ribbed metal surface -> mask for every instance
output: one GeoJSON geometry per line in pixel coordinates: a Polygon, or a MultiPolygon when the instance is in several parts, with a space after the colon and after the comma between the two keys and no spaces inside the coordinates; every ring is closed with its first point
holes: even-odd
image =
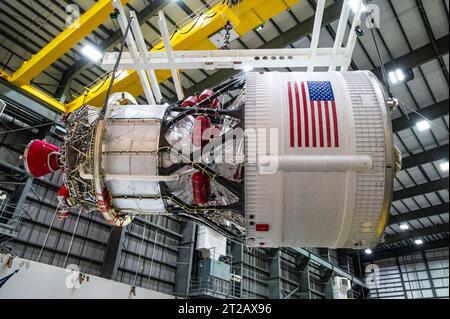
{"type": "MultiPolygon", "coordinates": [[[[265,201],[268,198],[261,198],[262,194],[266,194],[272,188],[267,178],[258,174],[255,161],[253,157],[257,154],[257,138],[256,134],[247,134],[245,146],[246,165],[245,168],[245,209],[247,221],[247,241],[252,245],[252,240],[256,235],[255,225],[249,225],[249,216],[252,215],[256,216],[260,211],[264,211],[265,201]]],[[[270,81],[268,77],[261,76],[257,73],[249,73],[247,79],[245,117],[245,130],[255,129],[255,133],[258,128],[270,128],[272,123],[271,118],[271,112],[269,106],[271,91],[267,90],[270,81]]],[[[269,149],[269,139],[267,139],[266,149],[269,149]]],[[[267,217],[270,221],[270,216],[267,217]]]]}
{"type": "Polygon", "coordinates": [[[383,114],[380,105],[379,97],[374,89],[369,77],[363,72],[354,72],[350,73],[342,73],[347,83],[353,107],[357,155],[370,155],[373,159],[373,170],[369,173],[358,173],[356,180],[355,210],[352,227],[353,240],[345,243],[350,246],[359,240],[363,241],[368,239],[367,232],[374,238],[379,220],[382,207],[385,189],[386,144],[383,114]]]}

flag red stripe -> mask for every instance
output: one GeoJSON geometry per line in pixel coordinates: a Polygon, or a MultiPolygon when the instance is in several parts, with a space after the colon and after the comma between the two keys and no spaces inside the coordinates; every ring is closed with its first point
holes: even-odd
{"type": "Polygon", "coordinates": [[[297,121],[297,129],[298,143],[298,147],[302,147],[302,134],[301,129],[302,125],[301,124],[300,105],[300,100],[298,86],[297,82],[295,82],[295,89],[296,103],[297,121]]]}
{"type": "Polygon", "coordinates": [[[294,147],[294,124],[293,105],[292,90],[291,86],[291,82],[288,82],[288,93],[289,107],[290,125],[290,146],[293,147],[294,147]]]}
{"type": "Polygon", "coordinates": [[[318,117],[319,135],[319,139],[320,147],[324,147],[324,140],[323,127],[322,110],[322,106],[321,101],[318,101],[318,117]]]}
{"type": "Polygon", "coordinates": [[[327,142],[327,147],[331,147],[331,132],[330,115],[328,101],[325,101],[325,112],[326,124],[327,142]]]}
{"type": "Polygon", "coordinates": [[[309,147],[309,127],[308,118],[309,118],[308,114],[306,94],[305,85],[303,81],[301,83],[302,96],[303,102],[304,119],[305,133],[305,146],[308,147],[309,147]]]}
{"type": "Polygon", "coordinates": [[[332,107],[333,126],[334,130],[334,135],[335,147],[339,147],[339,140],[338,129],[338,125],[336,109],[335,100],[331,101],[332,107]]]}
{"type": "Polygon", "coordinates": [[[314,105],[315,107],[314,101],[310,101],[311,112],[312,128],[312,141],[313,147],[315,147],[317,146],[316,135],[316,123],[315,114],[315,110],[314,105]]]}

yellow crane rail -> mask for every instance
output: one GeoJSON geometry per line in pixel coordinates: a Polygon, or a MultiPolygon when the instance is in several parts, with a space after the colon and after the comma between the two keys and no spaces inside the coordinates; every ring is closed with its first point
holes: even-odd
{"type": "MultiPolygon", "coordinates": [[[[111,0],[100,0],[79,18],[79,28],[69,28],[65,30],[28,61],[12,75],[0,70],[0,76],[49,105],[62,112],[71,112],[84,105],[101,106],[104,101],[107,89],[111,80],[111,76],[90,88],[74,100],[64,105],[52,97],[29,84],[32,79],[60,57],[78,42],[105,21],[113,9],[111,0]]],[[[225,4],[219,3],[191,21],[172,35],[171,43],[174,50],[213,50],[217,49],[209,39],[209,37],[220,31],[229,21],[233,24],[238,35],[241,36],[257,27],[276,15],[290,8],[300,0],[241,0],[238,6],[231,8],[225,4]]],[[[114,79],[113,92],[126,91],[136,96],[142,93],[143,89],[136,71],[123,71],[114,79]]],[[[159,84],[170,78],[170,71],[157,71],[156,74],[159,84]]],[[[161,51],[165,49],[162,41],[153,47],[152,51],[161,51]]],[[[124,5],[127,0],[120,0],[124,5]]]]}
{"type": "MultiPolygon", "coordinates": [[[[269,1],[261,0],[242,0],[239,5],[233,8],[229,8],[226,4],[218,4],[207,11],[200,17],[193,20],[172,36],[171,44],[174,50],[215,50],[217,49],[209,39],[209,37],[222,29],[229,20],[235,27],[235,31],[241,36],[257,27],[276,15],[290,8],[299,2],[299,0],[273,0],[269,1]]],[[[111,77],[106,81],[104,81],[91,88],[83,94],[66,105],[67,111],[71,112],[86,104],[96,106],[102,106],[111,77]]],[[[114,80],[113,88],[113,92],[126,91],[134,95],[140,95],[143,91],[137,72],[133,70],[121,73],[119,77],[114,80]]],[[[162,71],[156,71],[157,78],[160,83],[170,78],[170,72],[162,71]]],[[[155,51],[162,50],[164,47],[162,41],[150,51],[155,51]]]]}
{"type": "MultiPolygon", "coordinates": [[[[101,0],[96,3],[68,27],[51,41],[36,54],[31,57],[28,61],[25,61],[21,67],[11,75],[10,81],[14,84],[28,84],[34,78],[72,48],[77,43],[91,33],[105,21],[113,10],[112,4],[110,0],[101,0]]],[[[124,5],[129,0],[121,0],[124,5]]]]}

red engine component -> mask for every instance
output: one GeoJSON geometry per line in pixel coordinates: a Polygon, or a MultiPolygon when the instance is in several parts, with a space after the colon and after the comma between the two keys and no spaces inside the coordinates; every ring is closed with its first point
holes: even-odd
{"type": "Polygon", "coordinates": [[[205,90],[200,94],[198,98],[198,102],[201,102],[210,97],[214,94],[214,91],[210,89],[207,89],[205,90]]]}
{"type": "MultiPolygon", "coordinates": [[[[198,102],[201,102],[210,97],[214,94],[214,91],[210,89],[206,89],[200,94],[198,98],[198,102]]],[[[219,109],[221,108],[221,104],[218,98],[215,98],[215,99],[208,103],[207,107],[210,108],[215,109],[219,109]]]]}
{"type": "Polygon", "coordinates": [[[69,199],[70,195],[69,191],[65,185],[63,184],[58,191],[57,196],[63,198],[67,199],[68,197],[69,199]]]}
{"type": "Polygon", "coordinates": [[[25,150],[24,157],[24,164],[26,169],[32,176],[36,177],[40,177],[61,169],[62,166],[59,160],[60,153],[60,149],[54,145],[46,142],[42,140],[32,140],[28,145],[25,150]]]}
{"type": "Polygon", "coordinates": [[[70,193],[66,186],[63,184],[58,191],[57,196],[59,203],[58,216],[59,220],[61,220],[67,218],[69,214],[69,209],[70,205],[69,201],[70,197],[70,193]]]}
{"type": "Polygon", "coordinates": [[[183,107],[191,107],[197,104],[198,103],[198,99],[197,96],[190,96],[183,101],[181,105],[183,107]]]}
{"type": "Polygon", "coordinates": [[[222,106],[218,98],[214,99],[208,106],[209,108],[216,109],[221,109],[222,106]]]}
{"type": "Polygon", "coordinates": [[[202,147],[210,142],[210,137],[208,133],[209,132],[212,125],[211,119],[205,116],[199,116],[197,117],[196,117],[193,124],[192,135],[192,142],[194,146],[198,147],[202,147]],[[207,131],[206,133],[204,132],[207,131]]]}
{"type": "Polygon", "coordinates": [[[206,203],[209,201],[211,194],[211,189],[210,180],[208,176],[200,172],[195,172],[192,176],[193,199],[193,203],[196,205],[201,205],[206,203]]]}

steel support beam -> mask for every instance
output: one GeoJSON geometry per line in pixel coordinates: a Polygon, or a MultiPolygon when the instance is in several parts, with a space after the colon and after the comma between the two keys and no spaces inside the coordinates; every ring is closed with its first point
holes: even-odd
{"type": "MultiPolygon", "coordinates": [[[[36,54],[32,56],[30,60],[26,61],[16,72],[11,75],[10,81],[16,85],[28,84],[35,77],[53,63],[66,52],[70,50],[73,46],[92,32],[108,18],[113,9],[111,0],[98,0],[95,4],[68,27],[50,42],[36,54]]],[[[129,0],[120,0],[124,5],[129,0]]]]}
{"type": "Polygon", "coordinates": [[[281,249],[271,249],[267,251],[269,259],[269,272],[268,285],[269,299],[283,299],[281,277],[282,277],[281,272],[281,249]]]}
{"type": "MultiPolygon", "coordinates": [[[[442,56],[449,52],[449,36],[447,35],[437,40],[436,42],[437,54],[432,43],[428,44],[417,49],[385,64],[385,69],[389,72],[390,69],[397,68],[407,69],[415,67],[426,63],[434,59],[442,56]]],[[[376,76],[382,79],[382,74],[380,66],[373,71],[376,76]]]]}
{"type": "Polygon", "coordinates": [[[432,149],[403,158],[402,159],[402,170],[432,162],[437,160],[444,159],[448,159],[449,144],[446,144],[433,149],[432,149]]]}
{"type": "Polygon", "coordinates": [[[376,262],[377,260],[399,256],[403,256],[408,255],[414,253],[418,251],[441,248],[449,246],[449,239],[442,239],[437,241],[427,242],[419,246],[417,245],[410,245],[402,247],[391,249],[382,249],[376,250],[371,254],[362,256],[362,261],[366,263],[376,262]]]}
{"type": "MultiPolygon", "coordinates": [[[[417,237],[427,236],[440,233],[444,233],[449,232],[449,223],[444,223],[446,224],[441,224],[433,226],[415,230],[411,230],[386,236],[384,244],[388,244],[398,242],[410,239],[417,237]]],[[[448,240],[447,243],[448,246],[448,240]]]]}
{"type": "Polygon", "coordinates": [[[236,282],[233,286],[233,295],[239,298],[247,298],[244,295],[244,288],[243,290],[244,284],[243,285],[244,277],[244,254],[243,245],[232,242],[231,244],[232,266],[232,273],[241,277],[240,282],[236,282]]]}
{"type": "MultiPolygon", "coordinates": [[[[243,35],[259,25],[265,22],[277,14],[286,10],[298,2],[298,0],[274,0],[269,2],[260,0],[241,0],[239,10],[235,11],[230,8],[221,2],[209,9],[205,14],[207,18],[203,19],[201,23],[196,23],[197,18],[190,22],[172,37],[171,44],[174,50],[213,50],[217,49],[209,39],[210,36],[222,30],[226,23],[230,22],[236,25],[235,30],[239,35],[243,35]],[[183,30],[190,30],[187,32],[183,32],[183,30]]],[[[97,106],[103,103],[110,79],[103,83],[99,84],[66,105],[67,111],[73,111],[85,104],[97,106]]],[[[113,92],[122,91],[126,91],[136,96],[142,93],[142,89],[136,71],[129,71],[120,79],[114,80],[113,92]]],[[[162,71],[156,72],[158,81],[161,83],[170,78],[170,72],[162,71]]],[[[163,43],[156,44],[156,48],[163,47],[163,43]]]]}
{"type": "Polygon", "coordinates": [[[359,278],[358,278],[347,272],[341,268],[325,260],[321,257],[303,248],[292,248],[292,250],[306,257],[310,260],[315,262],[328,269],[334,272],[336,275],[348,278],[348,279],[362,287],[367,289],[367,285],[359,278]]]}
{"type": "MultiPolygon", "coordinates": [[[[70,87],[72,82],[75,77],[93,65],[92,61],[88,57],[84,57],[75,63],[64,73],[61,81],[61,85],[56,92],[56,96],[64,103],[68,96],[70,87]]],[[[137,18],[140,24],[144,24],[153,16],[170,2],[170,0],[154,0],[149,2],[144,9],[137,13],[137,18]]],[[[100,52],[106,52],[112,50],[120,41],[122,36],[120,32],[115,32],[101,43],[98,47],[100,52]]]]}
{"type": "MultiPolygon", "coordinates": [[[[432,44],[427,45],[385,64],[387,68],[394,66],[402,66],[406,68],[412,68],[425,63],[433,59],[448,53],[448,43],[449,37],[447,36],[437,40],[438,56],[435,52],[432,44]]],[[[288,30],[278,37],[270,41],[258,48],[259,49],[278,48],[287,46],[303,38],[312,32],[314,17],[311,17],[300,24],[288,30]]],[[[233,70],[222,70],[210,76],[206,79],[198,83],[187,90],[187,94],[192,94],[200,91],[206,88],[215,86],[222,81],[235,75],[240,71],[233,70]]],[[[327,25],[338,19],[341,13],[342,1],[337,1],[325,9],[322,27],[327,25]]],[[[379,78],[382,78],[380,67],[372,70],[379,78]]],[[[448,99],[447,106],[446,114],[448,114],[448,99]]]]}
{"type": "Polygon", "coordinates": [[[109,279],[116,279],[117,276],[122,248],[122,243],[125,235],[125,227],[113,227],[111,230],[107,246],[100,276],[109,279]]]}
{"type": "Polygon", "coordinates": [[[177,263],[177,267],[175,275],[175,284],[174,291],[178,297],[188,298],[190,290],[191,279],[193,262],[194,258],[195,243],[197,227],[194,223],[190,222],[184,222],[181,227],[181,232],[182,238],[180,244],[180,249],[178,254],[177,263]]]}
{"type": "Polygon", "coordinates": [[[409,221],[417,219],[429,217],[442,214],[449,212],[449,203],[445,203],[443,204],[420,209],[405,213],[395,215],[391,215],[389,219],[389,225],[398,224],[409,221]]]}
{"type": "Polygon", "coordinates": [[[7,206],[6,211],[0,219],[0,223],[9,223],[13,219],[19,217],[17,216],[22,216],[22,208],[27,198],[27,194],[28,194],[32,186],[33,182],[33,178],[28,177],[23,185],[22,183],[16,187],[11,196],[7,206]],[[2,218],[7,218],[3,220],[2,218]]]}
{"type": "Polygon", "coordinates": [[[44,121],[42,120],[52,121],[56,120],[57,114],[52,108],[52,105],[45,103],[41,100],[36,98],[34,94],[28,94],[22,90],[2,79],[0,79],[0,97],[4,100],[10,105],[18,106],[33,113],[39,114],[36,121],[44,121]]]}
{"type": "Polygon", "coordinates": [[[449,100],[447,99],[432,105],[422,108],[418,110],[422,116],[415,113],[410,113],[406,115],[396,119],[392,121],[393,127],[394,132],[398,132],[407,129],[411,128],[416,125],[417,122],[423,120],[423,116],[429,120],[433,120],[449,114],[449,100]]]}
{"type": "Polygon", "coordinates": [[[425,266],[429,283],[432,291],[433,297],[434,298],[438,297],[437,296],[435,288],[435,283],[434,285],[433,277],[431,273],[426,255],[424,251],[422,249],[421,253],[423,261],[423,263],[425,266]]]}
{"type": "Polygon", "coordinates": [[[399,200],[420,195],[445,189],[448,189],[449,185],[448,184],[448,177],[446,177],[441,179],[433,181],[429,183],[425,183],[415,186],[401,190],[395,191],[393,197],[393,201],[399,200]]]}
{"type": "MultiPolygon", "coordinates": [[[[269,49],[282,48],[298,41],[312,33],[315,17],[313,16],[288,30],[281,35],[269,41],[258,48],[259,49],[269,49]]],[[[208,77],[204,80],[192,86],[185,91],[187,96],[203,90],[207,88],[213,87],[229,78],[233,77],[241,71],[237,70],[230,70],[226,69],[224,70],[220,70],[208,77]]],[[[343,2],[342,0],[337,0],[336,2],[324,9],[323,21],[322,26],[325,26],[339,19],[343,2]]]]}
{"type": "MultiPolygon", "coordinates": [[[[8,163],[2,162],[0,160],[0,168],[4,170],[13,172],[22,175],[28,175],[28,173],[24,170],[8,163]]],[[[42,185],[47,187],[55,191],[59,190],[59,186],[48,181],[43,179],[38,178],[33,180],[35,181],[35,182],[42,185]]]]}

